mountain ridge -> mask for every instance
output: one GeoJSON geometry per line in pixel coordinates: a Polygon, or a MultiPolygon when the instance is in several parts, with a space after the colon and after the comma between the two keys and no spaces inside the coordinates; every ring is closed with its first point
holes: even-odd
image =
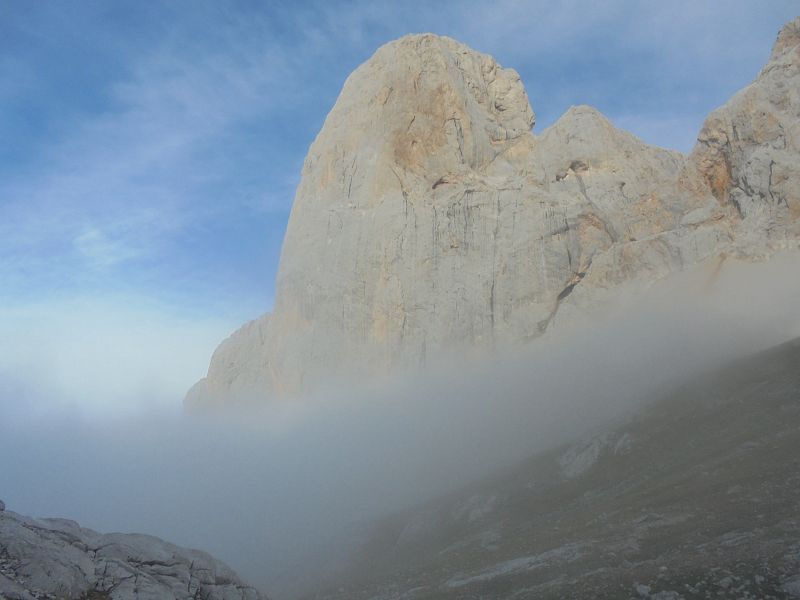
{"type": "Polygon", "coordinates": [[[769,61],[754,81],[708,117],[689,156],[654,147],[617,128],[592,107],[574,106],[538,136],[530,131],[536,119],[518,73],[452,39],[429,34],[407,36],[385,45],[350,75],[305,160],[281,255],[274,311],[244,326],[217,348],[206,376],[186,394],[188,407],[235,405],[301,397],[337,379],[370,378],[425,365],[429,358],[444,352],[491,352],[494,348],[527,342],[577,315],[593,315],[629,289],[645,286],[681,270],[729,256],[761,260],[784,248],[796,248],[800,239],[800,97],[800,45],[797,18],[782,28],[769,61]]]}

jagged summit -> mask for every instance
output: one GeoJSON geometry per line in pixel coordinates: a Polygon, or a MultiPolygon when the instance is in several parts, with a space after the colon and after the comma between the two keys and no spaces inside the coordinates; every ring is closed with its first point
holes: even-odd
{"type": "Polygon", "coordinates": [[[800,235],[798,220],[800,216],[800,171],[798,159],[800,138],[800,18],[796,18],[782,29],[775,44],[769,61],[754,82],[739,92],[724,106],[711,113],[703,126],[690,159],[707,183],[714,197],[723,205],[733,209],[733,218],[748,225],[740,228],[741,233],[738,248],[746,253],[749,249],[762,248],[762,254],[770,251],[765,245],[795,241],[800,235]]]}
{"type": "MultiPolygon", "coordinates": [[[[660,152],[664,150],[648,144],[633,134],[629,132],[616,128],[609,118],[597,109],[588,105],[572,106],[552,125],[541,133],[539,137],[546,137],[556,131],[563,136],[570,135],[569,144],[579,144],[584,146],[591,145],[597,148],[596,152],[600,153],[603,144],[611,144],[617,147],[640,147],[657,148],[660,152]]],[[[681,154],[676,151],[666,151],[676,155],[681,154]]]]}
{"type": "Polygon", "coordinates": [[[474,354],[530,340],[576,315],[587,316],[617,298],[622,290],[649,284],[674,272],[726,254],[764,257],[781,248],[798,247],[800,206],[798,118],[800,107],[796,19],[781,32],[770,62],[754,82],[708,118],[691,156],[650,146],[615,127],[594,108],[575,106],[539,136],[531,132],[535,118],[518,73],[454,40],[430,34],[410,35],[385,45],[349,76],[305,161],[281,253],[274,312],[246,325],[222,344],[213,357],[208,376],[191,390],[186,400],[191,407],[297,397],[337,379],[372,377],[400,369],[418,368],[437,355],[468,350],[474,354]]]}
{"type": "MultiPolygon", "coordinates": [[[[800,16],[785,24],[780,31],[771,53],[770,62],[777,60],[784,52],[791,51],[797,53],[800,46],[800,16]]],[[[797,61],[796,55],[793,60],[797,61]]]]}
{"type": "Polygon", "coordinates": [[[384,161],[371,170],[366,169],[363,160],[361,173],[354,173],[354,184],[383,178],[388,166],[401,168],[419,177],[433,177],[453,168],[478,168],[491,162],[509,141],[529,133],[534,121],[534,115],[519,77],[515,71],[501,68],[493,58],[473,51],[452,39],[425,34],[407,36],[380,48],[372,58],[350,75],[322,130],[311,148],[303,175],[312,174],[330,145],[350,159],[371,152],[384,161]]]}
{"type": "MultiPolygon", "coordinates": [[[[535,122],[535,116],[519,76],[515,70],[501,67],[493,57],[473,50],[467,46],[449,37],[426,33],[405,36],[380,48],[368,63],[383,73],[385,81],[400,85],[398,93],[408,92],[415,96],[419,94],[419,104],[427,114],[432,105],[425,102],[436,98],[426,97],[423,78],[430,78],[437,86],[448,81],[453,87],[446,92],[453,93],[470,104],[474,101],[483,111],[483,115],[494,125],[488,133],[492,133],[497,141],[516,137],[530,131],[535,122]],[[410,87],[402,86],[402,79],[410,72],[414,72],[415,76],[410,87]],[[384,67],[393,64],[400,67],[397,72],[384,67]]],[[[448,104],[447,109],[452,110],[456,107],[448,104]]],[[[452,115],[457,115],[459,111],[455,110],[452,115]]]]}

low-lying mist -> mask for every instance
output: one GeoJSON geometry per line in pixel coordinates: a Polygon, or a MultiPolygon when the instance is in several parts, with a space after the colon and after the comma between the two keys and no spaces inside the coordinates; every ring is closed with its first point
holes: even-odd
{"type": "MultiPolygon", "coordinates": [[[[61,516],[102,531],[133,531],[153,534],[175,543],[208,550],[275,598],[291,597],[346,555],[372,519],[456,488],[537,451],[567,442],[619,419],[664,394],[694,374],[800,335],[800,262],[794,253],[761,264],[727,263],[710,285],[708,269],[674,278],[592,324],[559,325],[555,331],[532,344],[482,360],[454,361],[369,388],[331,389],[306,402],[267,407],[255,414],[183,416],[157,412],[133,419],[75,417],[62,412],[49,418],[6,415],[0,422],[0,496],[11,510],[36,516],[61,516]]],[[[14,406],[8,389],[0,407],[14,406]]]]}

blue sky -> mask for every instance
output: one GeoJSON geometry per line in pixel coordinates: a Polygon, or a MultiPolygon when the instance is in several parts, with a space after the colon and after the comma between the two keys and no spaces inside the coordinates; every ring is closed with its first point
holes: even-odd
{"type": "Polygon", "coordinates": [[[621,2],[460,2],[118,1],[35,2],[0,0],[0,265],[0,393],[33,403],[43,396],[64,395],[77,404],[134,403],[143,393],[166,403],[204,370],[214,345],[236,325],[270,308],[281,243],[303,158],[348,74],[384,43],[406,33],[430,31],[454,37],[520,71],[538,118],[535,133],[553,122],[572,104],[589,103],[646,141],[688,151],[705,115],[753,79],[766,60],[780,25],[800,13],[798,1],[621,2]]]}

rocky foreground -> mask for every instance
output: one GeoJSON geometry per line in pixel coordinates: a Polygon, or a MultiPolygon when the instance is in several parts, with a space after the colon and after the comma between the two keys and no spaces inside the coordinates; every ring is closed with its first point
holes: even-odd
{"type": "Polygon", "coordinates": [[[624,598],[662,600],[727,598],[746,599],[800,598],[800,339],[701,378],[673,392],[624,425],[540,455],[496,477],[407,512],[388,518],[375,528],[352,569],[330,583],[330,590],[311,597],[328,600],[495,600],[624,598]]]}
{"type": "Polygon", "coordinates": [[[138,534],[101,534],[64,519],[35,519],[5,510],[0,502],[0,600],[58,599],[107,600],[267,600],[258,590],[243,583],[229,567],[204,552],[181,548],[151,536],[138,534]]]}

